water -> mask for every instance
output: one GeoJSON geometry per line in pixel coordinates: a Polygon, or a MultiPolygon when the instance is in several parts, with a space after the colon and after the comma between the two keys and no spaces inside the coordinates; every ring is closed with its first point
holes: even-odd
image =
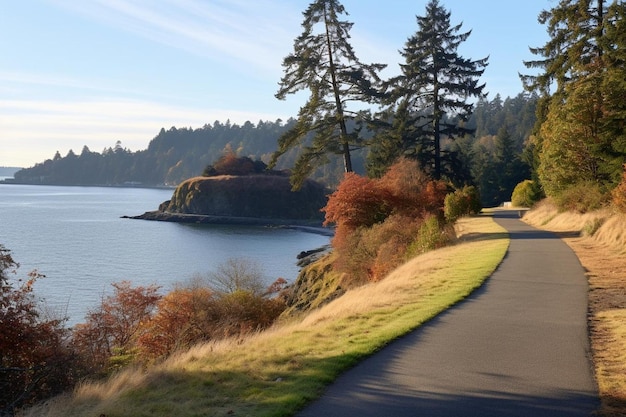
{"type": "Polygon", "coordinates": [[[14,260],[20,264],[18,276],[23,277],[34,268],[47,277],[35,283],[35,291],[52,312],[69,315],[69,325],[83,321],[86,313],[98,305],[103,295],[111,293],[111,283],[129,279],[134,285],[158,284],[164,291],[197,275],[206,275],[229,258],[243,258],[252,260],[260,266],[267,285],[280,276],[293,283],[299,271],[296,257],[299,252],[320,247],[329,243],[327,236],[290,229],[240,226],[206,225],[194,225],[126,219],[119,218],[124,215],[135,215],[157,208],[160,203],[170,198],[173,190],[155,189],[0,185],[0,243],[10,250],[14,260]]]}

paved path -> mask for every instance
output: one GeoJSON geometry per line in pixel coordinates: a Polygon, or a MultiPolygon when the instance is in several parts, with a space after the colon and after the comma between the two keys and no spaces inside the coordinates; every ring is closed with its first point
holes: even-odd
{"type": "Polygon", "coordinates": [[[521,416],[525,417],[556,416],[589,416],[599,405],[589,357],[586,316],[587,312],[587,283],[580,263],[570,248],[553,234],[532,228],[519,220],[517,210],[496,213],[496,221],[510,232],[511,244],[505,260],[485,285],[467,300],[441,315],[422,328],[391,344],[342,376],[330,387],[322,398],[301,412],[298,417],[330,417],[477,416],[484,417],[521,416]]]}

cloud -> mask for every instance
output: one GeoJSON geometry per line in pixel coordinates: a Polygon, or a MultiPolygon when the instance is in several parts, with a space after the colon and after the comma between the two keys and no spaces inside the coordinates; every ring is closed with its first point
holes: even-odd
{"type": "Polygon", "coordinates": [[[58,6],[102,23],[164,45],[186,51],[186,52],[224,62],[244,70],[249,67],[269,73],[274,73],[280,70],[283,55],[287,52],[300,23],[300,14],[289,2],[263,1],[221,1],[177,0],[151,1],[145,0],[132,1],[126,0],[98,0],[94,1],[50,0],[58,6]],[[243,63],[249,65],[236,65],[243,63]]]}

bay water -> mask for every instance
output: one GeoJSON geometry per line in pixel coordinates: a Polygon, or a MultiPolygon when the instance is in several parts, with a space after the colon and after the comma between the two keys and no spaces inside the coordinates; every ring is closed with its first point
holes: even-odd
{"type": "Polygon", "coordinates": [[[221,225],[196,225],[128,219],[120,217],[136,215],[156,209],[160,203],[170,198],[174,190],[164,189],[14,185],[0,185],[0,243],[10,250],[14,260],[20,264],[17,276],[24,278],[33,269],[46,276],[35,284],[35,294],[42,299],[47,309],[54,314],[68,315],[68,326],[84,321],[85,314],[98,306],[103,297],[112,293],[111,283],[129,280],[134,286],[155,284],[162,287],[162,293],[197,276],[206,276],[230,259],[245,259],[259,266],[267,285],[281,277],[291,283],[295,280],[299,271],[297,256],[300,252],[318,248],[329,243],[330,237],[320,234],[286,228],[221,225]]]}

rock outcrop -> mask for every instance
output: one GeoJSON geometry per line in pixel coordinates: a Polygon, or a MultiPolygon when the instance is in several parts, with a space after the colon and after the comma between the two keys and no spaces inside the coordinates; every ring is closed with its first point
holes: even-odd
{"type": "Polygon", "coordinates": [[[292,191],[288,176],[277,175],[255,175],[239,176],[223,175],[214,177],[197,177],[186,180],[176,188],[170,200],[162,203],[158,209],[132,218],[193,223],[263,224],[289,224],[319,226],[324,219],[321,210],[326,204],[328,191],[320,184],[314,181],[307,181],[299,191],[292,191]]]}

